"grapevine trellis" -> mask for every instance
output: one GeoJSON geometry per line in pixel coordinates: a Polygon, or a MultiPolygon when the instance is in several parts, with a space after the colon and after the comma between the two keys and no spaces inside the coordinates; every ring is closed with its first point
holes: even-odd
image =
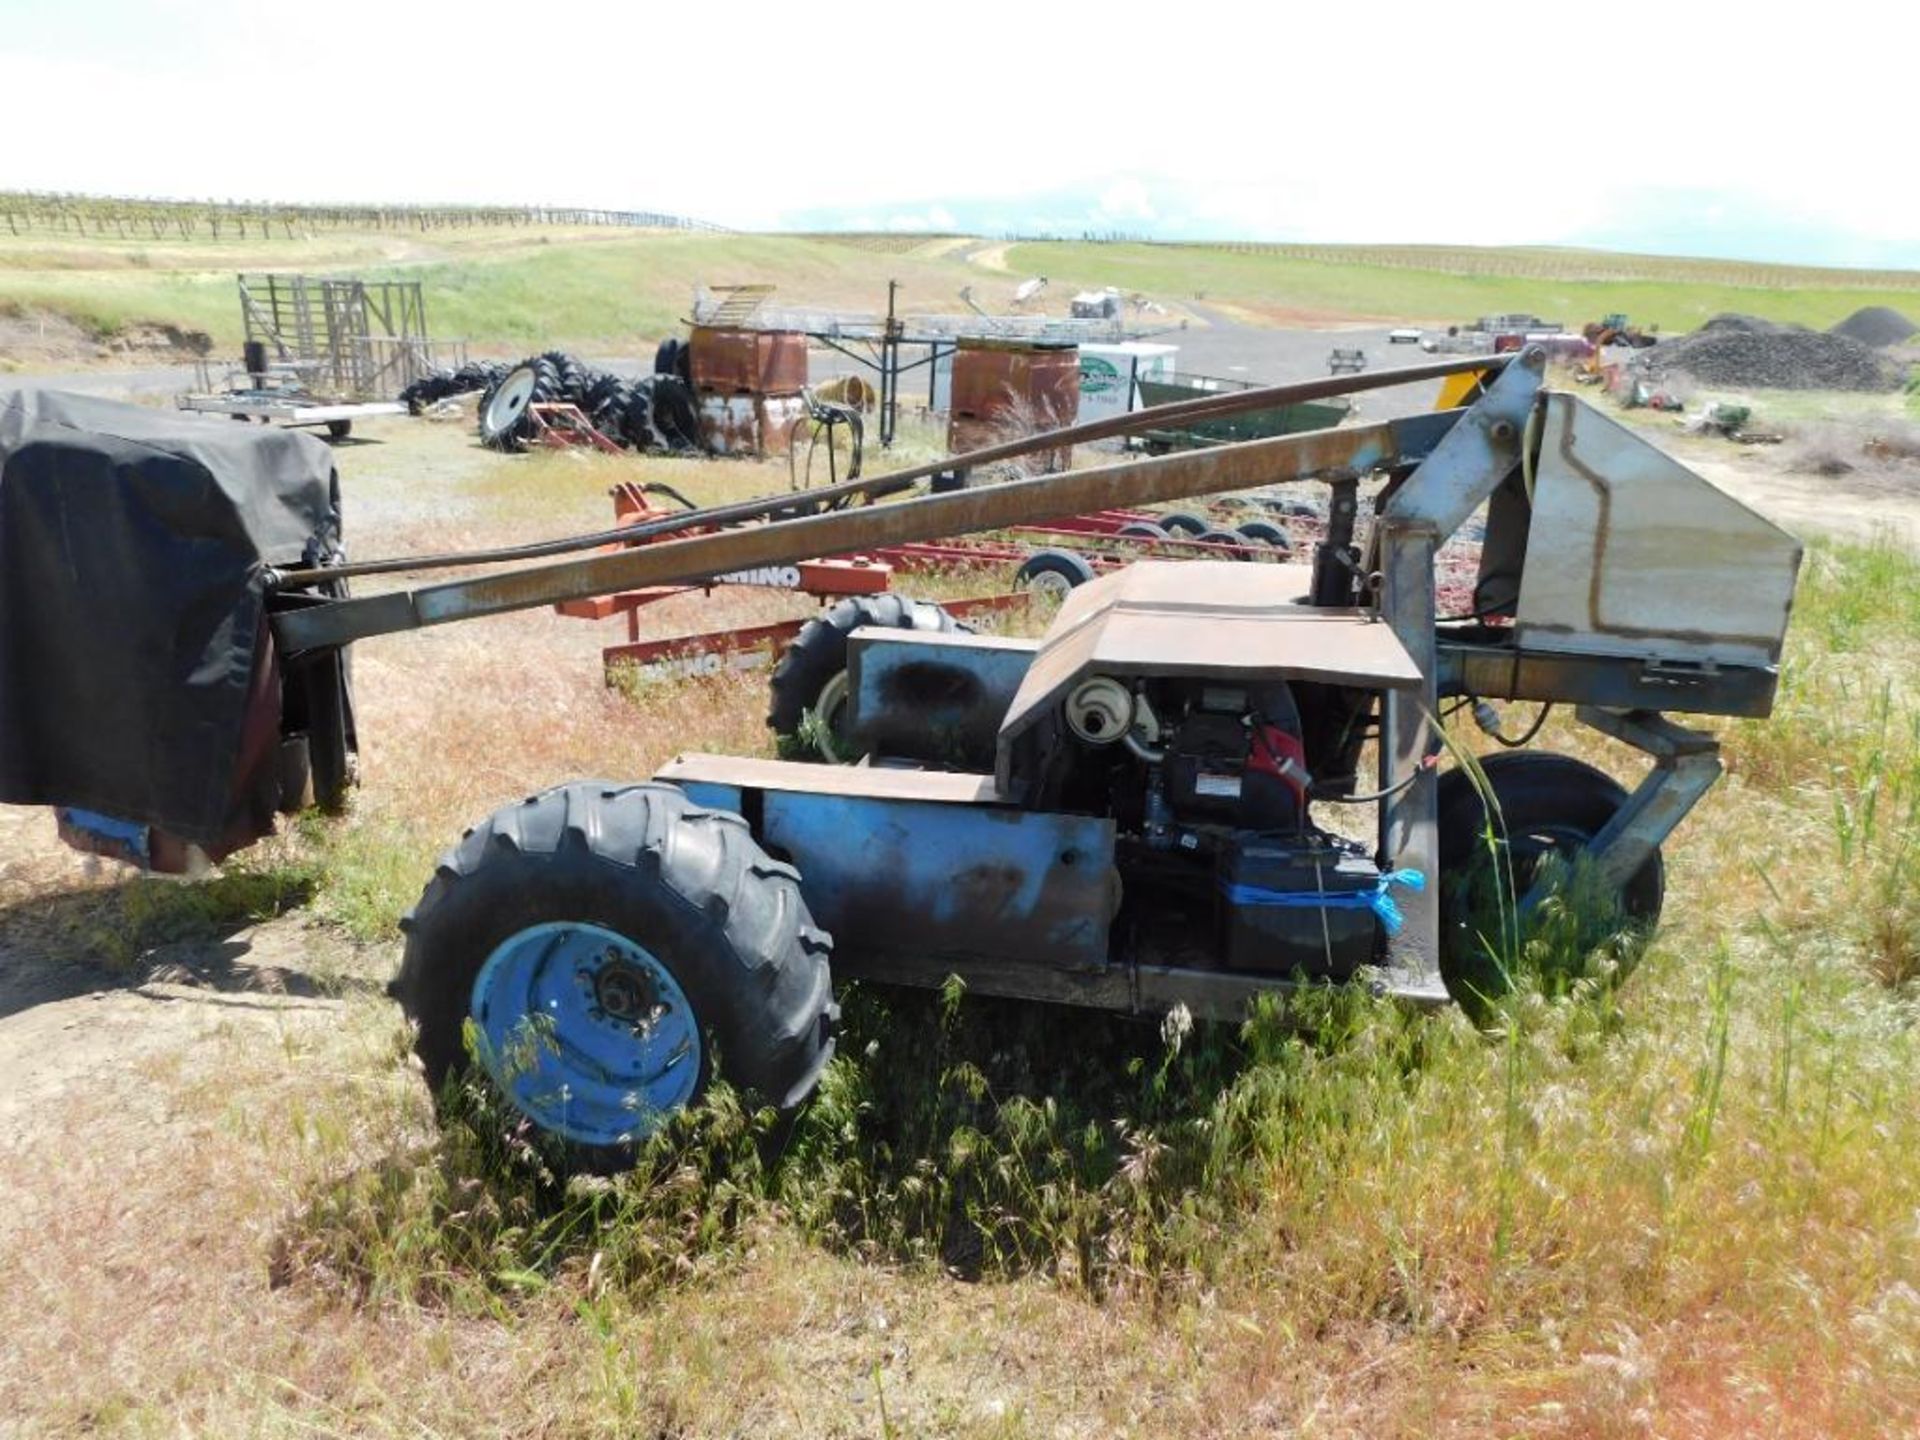
{"type": "Polygon", "coordinates": [[[277,204],[260,202],[157,200],[28,192],[0,192],[0,221],[13,236],[46,233],[144,240],[298,239],[321,231],[366,230],[426,231],[463,228],[566,227],[598,226],[709,231],[721,228],[685,217],[656,212],[533,206],[398,206],[277,204]]]}

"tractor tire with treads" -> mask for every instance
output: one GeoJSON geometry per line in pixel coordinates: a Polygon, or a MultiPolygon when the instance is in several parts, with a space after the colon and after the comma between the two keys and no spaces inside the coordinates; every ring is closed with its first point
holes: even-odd
{"type": "Polygon", "coordinates": [[[844,728],[847,687],[848,637],[857,630],[876,627],[936,633],[971,633],[938,604],[891,594],[845,598],[805,625],[778,662],[771,676],[768,724],[796,757],[846,764],[856,759],[844,728]]]}
{"type": "Polygon", "coordinates": [[[543,358],[535,358],[507,371],[483,395],[478,408],[479,437],[486,447],[507,452],[521,451],[534,432],[529,413],[532,404],[555,402],[561,398],[561,381],[551,362],[543,358]]]}
{"type": "Polygon", "coordinates": [[[768,858],[739,816],[696,806],[671,785],[578,781],[497,810],[446,854],[403,926],[407,948],[392,990],[418,1028],[415,1048],[438,1100],[466,1077],[488,1088],[509,1128],[523,1116],[565,1168],[606,1173],[631,1165],[637,1146],[674,1113],[696,1102],[716,1072],[764,1101],[789,1110],[808,1098],[833,1052],[830,938],[814,926],[793,868],[768,858]]]}
{"type": "Polygon", "coordinates": [[[701,448],[701,430],[697,397],[691,386],[676,377],[655,375],[650,394],[651,420],[654,432],[670,451],[693,451],[701,448]]]}

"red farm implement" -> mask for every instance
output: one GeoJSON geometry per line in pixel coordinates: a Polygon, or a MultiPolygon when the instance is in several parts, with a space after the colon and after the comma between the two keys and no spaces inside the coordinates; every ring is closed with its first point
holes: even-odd
{"type": "MultiPolygon", "coordinates": [[[[958,620],[1015,608],[1035,596],[1057,602],[1079,584],[1143,558],[1287,561],[1294,536],[1278,521],[1245,521],[1236,528],[1199,514],[1112,509],[989,534],[879,546],[871,552],[733,571],[699,583],[649,587],[557,603],[557,614],[591,620],[626,617],[627,640],[603,648],[603,661],[610,682],[622,669],[659,679],[769,667],[798,635],[809,616],[721,630],[665,636],[646,636],[640,615],[649,606],[679,595],[710,592],[722,585],[789,591],[821,603],[889,593],[894,575],[996,571],[1010,576],[1009,590],[941,601],[941,608],[958,620]]],[[[674,515],[643,486],[625,481],[611,490],[617,526],[640,525],[674,515]]]]}

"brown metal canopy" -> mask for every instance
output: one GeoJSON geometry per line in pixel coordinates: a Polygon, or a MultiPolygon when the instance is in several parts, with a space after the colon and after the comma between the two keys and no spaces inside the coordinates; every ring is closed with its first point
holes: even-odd
{"type": "Polygon", "coordinates": [[[1294,679],[1386,689],[1416,689],[1422,681],[1415,662],[1391,629],[1366,610],[1314,607],[1304,602],[1311,567],[1258,565],[1232,561],[1148,561],[1103,576],[1071,591],[1017,692],[1000,730],[1000,753],[1004,758],[1013,739],[1060,703],[1073,684],[1090,675],[1187,675],[1245,683],[1294,679]]]}

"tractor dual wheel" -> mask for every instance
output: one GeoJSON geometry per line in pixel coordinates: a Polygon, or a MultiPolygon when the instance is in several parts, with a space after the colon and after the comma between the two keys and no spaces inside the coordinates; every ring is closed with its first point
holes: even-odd
{"type": "Polygon", "coordinates": [[[794,870],[767,857],[738,815],[699,807],[670,785],[575,781],[499,810],[446,854],[404,926],[407,949],[392,990],[418,1029],[415,1048],[436,1097],[444,1102],[463,1079],[477,1080],[503,1107],[509,1126],[522,1117],[547,1139],[566,1169],[605,1173],[630,1166],[638,1147],[672,1115],[697,1101],[715,1073],[779,1108],[795,1108],[811,1093],[833,1051],[829,937],[814,926],[794,870]]]}
{"type": "Polygon", "coordinates": [[[856,630],[875,627],[936,633],[970,633],[970,629],[936,604],[891,594],[845,598],[806,623],[771,673],[768,724],[798,758],[824,760],[831,763],[850,763],[859,759],[847,730],[849,693],[848,658],[849,638],[856,630]]]}
{"type": "Polygon", "coordinates": [[[534,432],[529,410],[533,404],[555,402],[562,397],[562,381],[552,362],[539,357],[507,371],[496,384],[483,395],[478,412],[479,437],[485,447],[510,453],[521,451],[534,432]]]}
{"type": "MultiPolygon", "coordinates": [[[[1627,801],[1627,791],[1612,777],[1574,758],[1544,751],[1518,751],[1482,757],[1478,762],[1495,804],[1490,826],[1488,806],[1468,771],[1456,768],[1440,777],[1437,796],[1441,971],[1451,997],[1477,1017],[1509,990],[1511,979],[1488,940],[1511,926],[1511,906],[1530,891],[1548,855],[1570,864],[1627,801]]],[[[1664,897],[1664,863],[1657,849],[1613,898],[1619,920],[1649,930],[1658,920],[1664,897]]]]}

